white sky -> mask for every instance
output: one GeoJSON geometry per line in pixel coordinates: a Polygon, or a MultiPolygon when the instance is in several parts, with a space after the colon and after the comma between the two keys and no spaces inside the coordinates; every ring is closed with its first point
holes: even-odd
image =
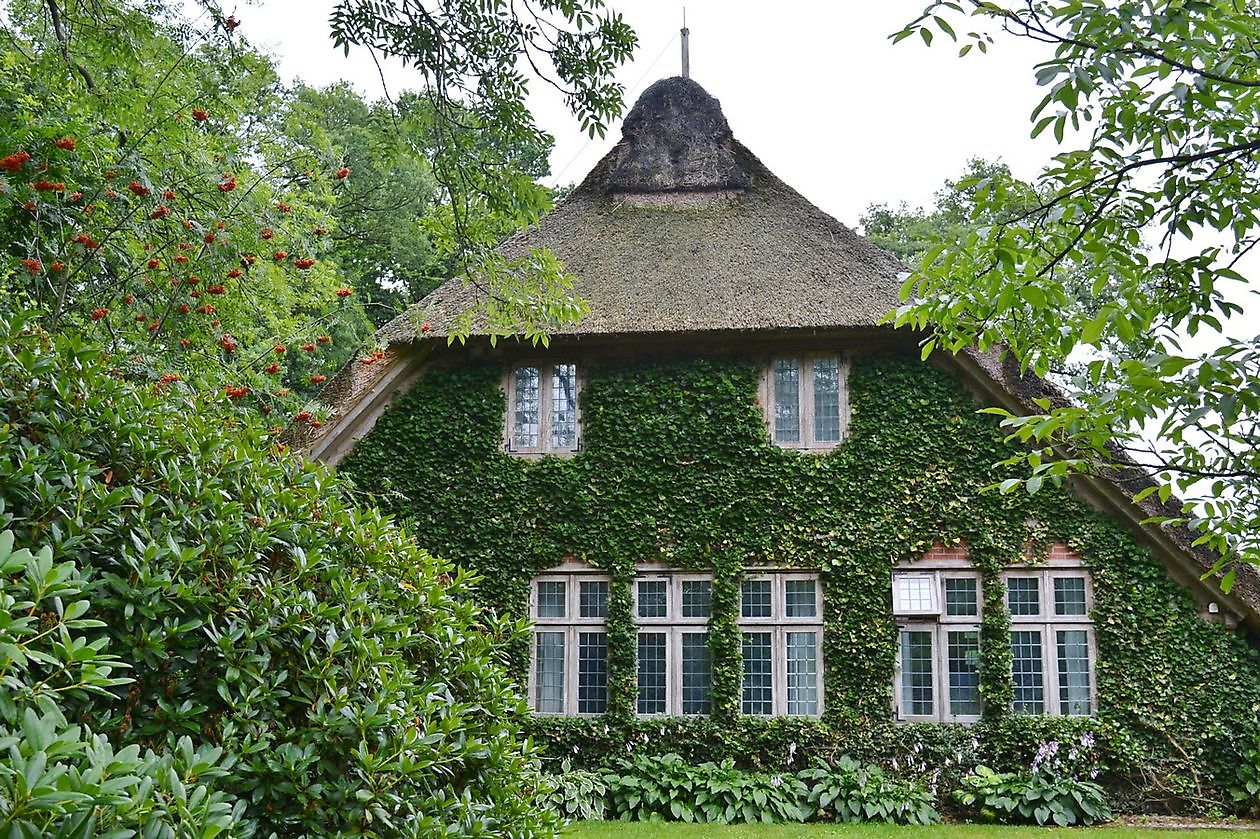
{"type": "MultiPolygon", "coordinates": [[[[775,4],[742,0],[608,0],[638,32],[640,44],[634,60],[617,75],[628,90],[628,105],[654,80],[680,73],[679,31],[684,4],[691,37],[691,75],[720,100],[734,134],[784,180],[828,212],[851,226],[870,202],[927,203],[944,179],[958,176],[970,155],[1003,159],[1021,176],[1031,177],[1052,152],[1053,144],[1029,139],[1028,115],[1041,96],[1032,79],[1039,53],[1029,44],[1001,38],[988,54],[957,58],[957,49],[940,40],[929,50],[916,38],[893,46],[887,37],[922,11],[923,0],[786,0],[775,4]]],[[[346,78],[367,95],[380,95],[381,81],[367,53],[352,51],[348,59],[331,45],[326,17],[333,0],[267,0],[234,9],[247,38],[278,56],[282,74],[319,86],[346,78]]],[[[551,183],[578,182],[620,136],[619,123],[602,139],[589,142],[552,88],[536,82],[530,104],[541,126],[555,136],[551,183]]],[[[404,69],[391,67],[385,72],[392,93],[407,87],[410,77],[404,69]]]]}

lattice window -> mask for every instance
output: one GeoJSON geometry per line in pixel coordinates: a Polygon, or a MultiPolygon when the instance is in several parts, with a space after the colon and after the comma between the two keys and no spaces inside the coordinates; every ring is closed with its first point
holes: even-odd
{"type": "Polygon", "coordinates": [[[578,395],[580,384],[577,367],[573,362],[560,363],[525,363],[512,368],[506,379],[508,406],[506,448],[511,453],[527,455],[572,453],[580,447],[580,419],[578,407],[578,395]]]}
{"type": "Polygon", "coordinates": [[[742,655],[741,711],[746,714],[815,716],[821,713],[821,592],[816,575],[796,572],[767,572],[748,577],[741,583],[740,621],[743,639],[742,655]]]}
{"type": "Polygon", "coordinates": [[[766,373],[763,395],[767,409],[767,420],[772,441],[777,445],[788,448],[824,450],[834,447],[846,437],[848,423],[847,362],[834,355],[806,355],[775,359],[766,373]]]}

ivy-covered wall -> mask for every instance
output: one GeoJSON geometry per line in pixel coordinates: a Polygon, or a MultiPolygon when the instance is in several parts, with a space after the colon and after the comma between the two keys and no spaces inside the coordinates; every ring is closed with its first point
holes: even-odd
{"type": "MultiPolygon", "coordinates": [[[[426,547],[482,572],[481,597],[510,613],[525,616],[530,577],[571,555],[608,570],[614,579],[609,614],[609,713],[597,719],[535,718],[535,735],[556,756],[588,764],[635,749],[674,750],[699,759],[728,757],[753,765],[800,763],[814,755],[844,752],[945,774],[966,760],[1025,766],[1042,739],[1097,733],[1091,757],[1101,759],[1111,785],[1137,807],[1142,799],[1173,799],[1207,807],[1233,779],[1233,764],[1256,728],[1260,667],[1255,651],[1222,627],[1201,621],[1192,598],[1126,530],[1090,509],[1064,489],[1004,496],[980,491],[1002,477],[992,466],[1003,457],[1002,435],[961,386],[944,373],[911,357],[857,357],[850,368],[850,439],[829,455],[802,454],[770,445],[756,395],[761,359],[682,358],[648,363],[592,362],[581,393],[583,451],[570,458],[519,459],[502,453],[503,363],[477,362],[436,368],[394,405],[340,467],[413,527],[426,547]],[[962,540],[982,573],[981,690],[986,700],[985,720],[977,726],[895,725],[890,707],[898,638],[889,600],[892,564],[962,540]],[[1098,714],[1094,720],[1010,716],[1009,639],[1000,570],[1058,540],[1082,555],[1093,575],[1098,714]],[[742,568],[766,562],[818,570],[824,589],[825,714],[821,720],[752,718],[739,715],[740,637],[736,622],[742,568]],[[713,714],[707,718],[634,718],[635,637],[629,588],[637,562],[652,559],[713,573],[713,714]]],[[[512,649],[513,664],[524,678],[530,650],[512,649]]]]}

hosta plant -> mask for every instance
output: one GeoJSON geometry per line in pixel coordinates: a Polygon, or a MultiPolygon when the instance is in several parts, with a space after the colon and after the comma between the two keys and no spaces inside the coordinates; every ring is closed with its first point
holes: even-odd
{"type": "Polygon", "coordinates": [[[881,822],[901,824],[934,824],[940,819],[933,805],[933,796],[913,783],[891,777],[876,765],[865,766],[844,755],[833,766],[822,763],[801,771],[799,776],[809,789],[807,800],[810,818],[840,822],[881,822]]]}
{"type": "Polygon", "coordinates": [[[957,802],[986,822],[1035,823],[1039,825],[1055,824],[1060,826],[1087,825],[1111,819],[1111,813],[1102,788],[1096,783],[1049,772],[1020,772],[998,773],[982,765],[963,779],[961,787],[953,793],[957,802]]]}

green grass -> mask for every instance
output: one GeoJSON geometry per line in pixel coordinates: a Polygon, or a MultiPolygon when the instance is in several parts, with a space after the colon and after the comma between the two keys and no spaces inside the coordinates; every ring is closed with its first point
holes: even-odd
{"type": "Polygon", "coordinates": [[[563,832],[564,839],[782,839],[838,837],[844,839],[905,839],[909,837],[928,836],[940,839],[969,839],[976,836],[997,839],[1043,839],[1072,836],[1082,839],[1223,839],[1260,836],[1260,832],[1249,831],[1193,830],[1159,830],[1147,828],[1113,827],[1067,829],[977,825],[940,825],[928,827],[910,827],[879,825],[776,824],[772,825],[701,825],[676,823],[616,822],[579,822],[563,832]]]}

